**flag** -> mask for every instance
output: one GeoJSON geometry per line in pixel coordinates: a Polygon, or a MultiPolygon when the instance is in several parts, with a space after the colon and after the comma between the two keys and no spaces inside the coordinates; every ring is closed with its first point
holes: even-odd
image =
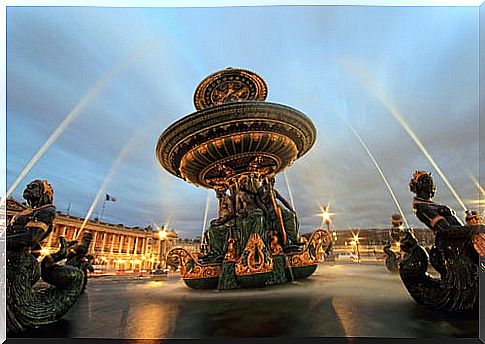
{"type": "Polygon", "coordinates": [[[115,198],[107,194],[106,195],[106,201],[110,201],[115,202],[116,200],[115,198]]]}

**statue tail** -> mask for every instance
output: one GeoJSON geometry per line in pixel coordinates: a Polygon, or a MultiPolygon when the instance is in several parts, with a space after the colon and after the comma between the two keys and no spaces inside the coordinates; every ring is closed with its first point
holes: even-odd
{"type": "Polygon", "coordinates": [[[38,291],[33,289],[31,285],[22,275],[13,276],[7,283],[7,332],[11,333],[23,331],[30,328],[48,324],[55,322],[68,312],[80,295],[82,290],[84,274],[81,270],[70,266],[62,266],[55,264],[41,272],[44,281],[53,285],[53,287],[48,287],[38,291]]]}

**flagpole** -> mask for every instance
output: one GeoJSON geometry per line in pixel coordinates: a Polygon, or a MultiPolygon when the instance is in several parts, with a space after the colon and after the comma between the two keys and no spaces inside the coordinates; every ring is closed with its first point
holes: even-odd
{"type": "Polygon", "coordinates": [[[104,214],[105,209],[106,197],[105,197],[103,201],[102,207],[102,211],[99,220],[98,218],[98,223],[100,222],[102,217],[104,214]]]}

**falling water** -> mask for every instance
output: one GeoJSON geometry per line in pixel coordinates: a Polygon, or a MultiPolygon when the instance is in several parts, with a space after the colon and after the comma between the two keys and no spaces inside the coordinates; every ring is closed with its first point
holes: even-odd
{"type": "Polygon", "coordinates": [[[386,186],[392,198],[402,217],[406,226],[406,228],[410,228],[405,216],[399,203],[388,181],[379,165],[374,157],[372,153],[367,146],[360,136],[355,130],[348,122],[347,124],[348,126],[352,132],[356,137],[359,141],[363,147],[374,164],[386,186]]]}
{"type": "Polygon", "coordinates": [[[294,204],[293,198],[290,186],[286,171],[284,171],[283,174],[285,182],[288,192],[290,199],[291,205],[294,211],[295,209],[296,211],[294,204]]]}
{"type": "Polygon", "coordinates": [[[355,61],[344,60],[342,64],[356,75],[372,94],[380,101],[414,141],[441,177],[447,187],[463,209],[463,210],[467,210],[467,209],[463,202],[446,177],[425,147],[402,116],[396,107],[385,95],[383,90],[371,77],[362,66],[355,61]]]}
{"type": "Polygon", "coordinates": [[[478,209],[479,213],[481,208],[482,208],[483,203],[483,199],[482,197],[485,196],[485,191],[475,176],[468,170],[467,172],[469,177],[475,185],[478,188],[482,196],[481,198],[479,194],[479,199],[476,201],[474,201],[472,202],[478,206],[478,209]]]}
{"type": "MultiPolygon", "coordinates": [[[[341,116],[340,116],[338,112],[334,110],[334,111],[338,116],[347,126],[352,132],[358,140],[367,153],[380,175],[388,190],[398,210],[401,215],[406,226],[406,228],[410,228],[406,218],[398,200],[397,199],[394,192],[387,179],[380,166],[372,153],[361,137],[348,121],[347,121],[341,116]]],[[[322,224],[323,227],[323,221],[322,224]]]]}
{"type": "Polygon", "coordinates": [[[296,283],[293,272],[291,264],[287,255],[285,254],[283,254],[285,258],[285,262],[287,267],[290,274],[291,281],[292,283],[296,283]]]}
{"type": "Polygon", "coordinates": [[[467,171],[469,177],[475,185],[479,190],[481,192],[482,196],[485,196],[485,191],[481,185],[480,186],[479,182],[475,176],[469,171],[467,171]]]}
{"type": "Polygon", "coordinates": [[[112,164],[101,185],[88,211],[80,228],[78,236],[79,238],[85,226],[97,205],[101,197],[105,191],[107,184],[111,181],[112,177],[127,154],[132,143],[134,139],[135,134],[125,145],[121,150],[117,157],[112,164]]]}
{"type": "Polygon", "coordinates": [[[201,241],[203,240],[207,222],[208,214],[210,205],[211,193],[211,189],[208,189],[207,191],[206,204],[204,215],[203,224],[202,228],[201,241]]]}
{"type": "Polygon", "coordinates": [[[0,206],[4,204],[5,200],[8,198],[25,176],[38,161],[48,149],[69,126],[79,115],[113,79],[117,75],[132,62],[138,60],[142,51],[147,49],[135,49],[136,53],[132,54],[116,65],[100,78],[76,105],[66,116],[59,125],[52,133],[34,155],[17,177],[7,191],[6,195],[1,199],[0,206]]]}
{"type": "MultiPolygon", "coordinates": [[[[285,182],[288,192],[290,199],[292,209],[295,210],[293,198],[289,182],[286,172],[285,170],[283,173],[283,174],[285,182]]],[[[286,264],[289,268],[290,275],[292,283],[295,283],[295,281],[292,268],[287,255],[285,253],[284,255],[286,264]]]]}

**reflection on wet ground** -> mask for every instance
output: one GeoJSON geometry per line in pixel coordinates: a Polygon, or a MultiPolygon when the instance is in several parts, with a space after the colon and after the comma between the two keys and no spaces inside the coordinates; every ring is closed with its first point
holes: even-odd
{"type": "Polygon", "coordinates": [[[147,278],[106,277],[89,279],[88,289],[62,321],[50,326],[30,331],[22,337],[128,338],[133,339],[237,337],[391,337],[395,338],[424,337],[478,337],[479,315],[451,315],[425,309],[416,304],[409,296],[397,274],[390,274],[383,265],[340,264],[338,265],[325,265],[320,266],[314,275],[305,280],[269,288],[229,291],[199,291],[188,289],[179,277],[170,277],[158,281],[147,278]]]}

